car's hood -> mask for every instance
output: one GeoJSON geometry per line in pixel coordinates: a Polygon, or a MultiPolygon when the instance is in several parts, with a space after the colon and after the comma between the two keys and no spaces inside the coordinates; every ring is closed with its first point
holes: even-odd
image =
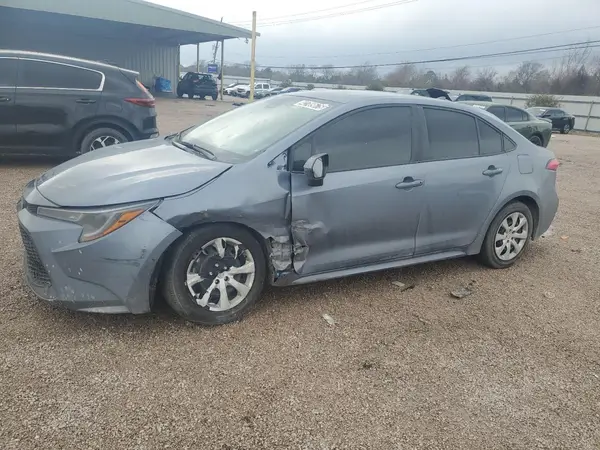
{"type": "Polygon", "coordinates": [[[36,182],[36,187],[43,196],[57,205],[67,207],[81,207],[120,204],[178,195],[192,190],[210,181],[230,168],[231,164],[212,161],[180,149],[161,138],[150,140],[140,141],[122,145],[117,145],[88,153],[66,162],[44,173],[36,182]]]}

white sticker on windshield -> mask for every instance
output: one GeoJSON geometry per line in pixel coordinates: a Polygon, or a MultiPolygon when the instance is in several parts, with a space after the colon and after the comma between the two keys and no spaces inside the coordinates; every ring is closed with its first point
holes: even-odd
{"type": "Polygon", "coordinates": [[[321,111],[331,106],[329,104],[321,103],[313,101],[306,100],[302,100],[294,104],[294,106],[302,107],[316,111],[321,111]]]}

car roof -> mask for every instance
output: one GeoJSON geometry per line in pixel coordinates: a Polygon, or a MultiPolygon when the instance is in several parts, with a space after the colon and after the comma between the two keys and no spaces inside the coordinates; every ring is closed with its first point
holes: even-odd
{"type": "Polygon", "coordinates": [[[55,54],[29,51],[19,50],[0,49],[0,57],[33,58],[39,58],[53,62],[59,62],[91,66],[97,68],[101,67],[119,70],[139,75],[139,72],[133,70],[127,69],[111,64],[104,62],[89,60],[55,54]]]}
{"type": "Polygon", "coordinates": [[[342,104],[351,104],[356,107],[389,103],[413,105],[434,106],[450,108],[470,112],[474,110],[466,103],[457,103],[446,100],[406,94],[399,94],[394,92],[361,90],[318,89],[309,91],[305,90],[290,93],[285,95],[295,96],[302,98],[308,98],[316,100],[330,101],[342,104]]]}

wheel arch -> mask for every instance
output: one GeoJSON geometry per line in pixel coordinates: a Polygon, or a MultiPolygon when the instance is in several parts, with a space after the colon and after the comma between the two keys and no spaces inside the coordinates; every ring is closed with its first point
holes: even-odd
{"type": "Polygon", "coordinates": [[[233,221],[221,220],[223,221],[200,221],[192,223],[182,227],[177,227],[181,234],[178,238],[171,243],[165,250],[161,256],[161,260],[156,264],[153,277],[160,282],[160,275],[164,267],[163,261],[179,242],[180,240],[185,239],[186,236],[190,231],[209,226],[214,226],[225,225],[237,227],[245,230],[253,236],[259,244],[263,252],[267,266],[267,272],[270,279],[272,280],[275,273],[272,262],[272,259],[269,242],[269,238],[267,238],[257,230],[244,223],[233,221]]]}
{"type": "Polygon", "coordinates": [[[511,203],[520,202],[526,205],[530,209],[534,223],[531,232],[532,240],[537,234],[537,229],[539,225],[539,216],[540,212],[539,205],[539,199],[537,195],[530,191],[522,191],[513,194],[502,202],[498,204],[490,214],[481,229],[476,239],[467,249],[467,254],[473,255],[479,253],[487,232],[492,222],[501,210],[511,203]]]}
{"type": "Polygon", "coordinates": [[[75,126],[72,144],[75,151],[79,150],[81,143],[87,134],[94,129],[99,128],[112,128],[122,133],[131,140],[135,140],[137,136],[134,126],[125,120],[117,117],[109,116],[96,116],[92,118],[82,120],[75,126]]]}

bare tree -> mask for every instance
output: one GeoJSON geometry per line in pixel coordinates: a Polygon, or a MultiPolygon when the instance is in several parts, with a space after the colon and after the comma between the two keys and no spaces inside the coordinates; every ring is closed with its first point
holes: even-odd
{"type": "Polygon", "coordinates": [[[472,86],[474,90],[490,91],[494,90],[496,85],[495,83],[495,79],[497,75],[497,71],[493,68],[486,68],[478,71],[477,75],[474,81],[472,86]]]}
{"type": "Polygon", "coordinates": [[[457,68],[453,71],[450,77],[451,87],[455,89],[467,89],[470,87],[469,85],[471,73],[469,66],[465,66],[457,68]]]}
{"type": "Polygon", "coordinates": [[[514,83],[522,89],[526,93],[530,93],[532,85],[539,75],[543,68],[543,65],[537,62],[531,61],[527,61],[520,64],[517,69],[514,76],[514,83]]]}

